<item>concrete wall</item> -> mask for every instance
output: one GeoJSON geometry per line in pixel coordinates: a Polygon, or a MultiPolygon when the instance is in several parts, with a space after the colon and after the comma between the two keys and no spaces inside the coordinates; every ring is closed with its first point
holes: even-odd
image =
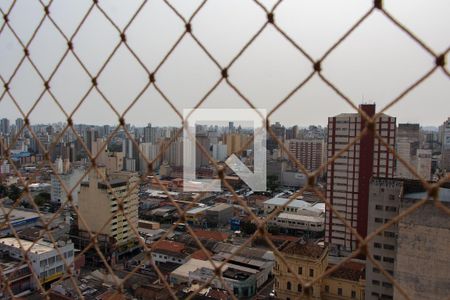
{"type": "MultiPolygon", "coordinates": [[[[413,213],[404,218],[399,224],[398,250],[395,268],[395,277],[397,281],[409,295],[410,299],[446,299],[450,293],[450,227],[449,216],[437,207],[430,201],[413,213]]],[[[394,299],[405,299],[396,288],[394,290],[394,299]]],[[[407,208],[415,202],[406,200],[402,206],[402,210],[407,208]]],[[[442,203],[449,208],[450,203],[442,203]]]]}

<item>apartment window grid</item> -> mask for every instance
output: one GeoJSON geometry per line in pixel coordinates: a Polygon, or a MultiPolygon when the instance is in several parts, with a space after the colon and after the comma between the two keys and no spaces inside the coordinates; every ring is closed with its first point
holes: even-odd
{"type": "MultiPolygon", "coordinates": [[[[101,1],[94,0],[73,34],[67,35],[52,15],[52,1],[39,1],[42,11],[41,18],[29,40],[24,40],[9,19],[15,11],[17,0],[13,0],[9,7],[0,9],[3,16],[0,26],[0,38],[7,31],[12,33],[23,51],[21,59],[10,76],[0,74],[1,82],[3,86],[0,99],[10,98],[24,120],[22,127],[18,129],[10,145],[14,145],[25,129],[30,132],[53,172],[67,195],[71,195],[74,190],[68,188],[50,160],[50,154],[56,144],[66,132],[72,132],[88,155],[92,164],[77,184],[93,169],[105,181],[104,175],[97,169],[96,159],[100,153],[117,133],[119,129],[123,129],[126,135],[138,149],[140,158],[144,160],[148,167],[148,175],[154,174],[152,166],[181,134],[182,127],[160,151],[159,156],[150,161],[139,147],[126,125],[128,111],[140,100],[140,96],[152,85],[180,118],[182,124],[182,116],[168,96],[158,85],[158,78],[161,68],[183,39],[192,37],[205,56],[215,64],[221,77],[199,101],[197,107],[201,105],[217,87],[221,83],[225,83],[239,95],[243,101],[253,107],[252,101],[244,96],[240,89],[233,84],[233,79],[228,73],[250,45],[269,27],[279,32],[298,52],[309,60],[312,71],[289,93],[279,102],[275,103],[265,122],[269,125],[272,114],[287,102],[315,76],[334,91],[344,102],[352,106],[368,124],[353,140],[346,142],[345,151],[350,149],[357,141],[370,132],[374,135],[376,140],[389,150],[397,158],[398,163],[405,164],[428,191],[429,196],[434,199],[437,207],[450,215],[450,211],[439,202],[437,188],[450,178],[444,178],[436,183],[429,183],[416,172],[413,167],[400,157],[377,132],[375,124],[385,110],[402,100],[404,96],[417,87],[425,80],[440,69],[449,79],[450,73],[446,67],[446,57],[450,51],[450,46],[444,53],[437,53],[414,33],[395,18],[384,8],[382,0],[375,0],[372,7],[355,22],[319,59],[315,59],[285,32],[277,23],[277,7],[282,4],[281,0],[269,8],[255,0],[255,9],[261,10],[267,15],[267,20],[260,28],[236,54],[228,64],[222,66],[195,35],[195,19],[208,0],[202,1],[189,18],[185,18],[168,0],[164,0],[165,5],[182,21],[183,32],[155,69],[149,69],[127,42],[127,31],[137,16],[150,1],[143,0],[124,27],[119,26],[102,7],[101,1]],[[332,52],[372,15],[376,12],[380,13],[396,27],[409,37],[435,60],[424,72],[422,76],[404,88],[403,92],[398,95],[393,95],[391,102],[371,117],[366,114],[330,80],[320,71],[328,66],[323,62],[332,52]],[[111,132],[97,155],[92,154],[78,132],[72,118],[76,110],[85,101],[86,97],[81,98],[74,111],[67,111],[56,96],[52,92],[52,78],[63,63],[70,52],[85,72],[91,83],[90,89],[99,92],[104,102],[113,109],[118,122],[117,127],[111,132]],[[119,46],[125,46],[148,76],[148,83],[141,92],[128,106],[124,113],[120,114],[108,98],[101,92],[102,88],[98,80],[105,68],[117,52],[119,46]],[[88,17],[95,11],[104,17],[117,34],[117,43],[103,63],[98,73],[94,74],[89,72],[77,54],[77,46],[73,42],[88,17]],[[35,105],[39,103],[46,92],[66,117],[65,128],[50,146],[46,149],[33,130],[29,117],[35,105]],[[32,46],[36,34],[44,30],[43,21],[48,21],[67,45],[65,53],[58,62],[49,77],[44,77],[33,57],[32,46]],[[16,80],[21,80],[16,75],[24,61],[29,62],[42,81],[42,94],[36,99],[30,111],[25,111],[21,106],[10,89],[16,80]]],[[[353,252],[353,256],[364,252],[375,266],[405,298],[409,299],[408,294],[395,280],[373,257],[364,245],[374,237],[425,203],[425,199],[415,206],[382,225],[364,239],[360,237],[352,226],[334,209],[324,194],[314,187],[315,178],[344,152],[339,153],[316,170],[308,171],[294,156],[290,155],[283,142],[277,138],[271,127],[267,126],[268,133],[278,144],[300,171],[309,176],[308,185],[290,197],[291,201],[306,191],[315,192],[325,203],[332,212],[356,237],[361,246],[353,252]]],[[[247,204],[236,195],[232,187],[223,176],[223,172],[217,163],[205,150],[200,150],[211,160],[222,180],[223,184],[235,196],[235,202],[244,207],[248,214],[257,221],[258,229],[248,242],[258,237],[264,238],[276,254],[306,290],[311,290],[312,285],[323,278],[325,274],[306,280],[291,268],[269,238],[265,224],[286,207],[290,202],[276,209],[265,220],[258,220],[247,204]]],[[[0,149],[4,159],[8,161],[24,187],[22,196],[28,198],[37,211],[30,189],[11,159],[11,148],[0,139],[0,149]]],[[[116,281],[114,285],[119,294],[123,290],[125,282],[145,263],[150,263],[173,298],[177,298],[175,293],[153,260],[147,258],[121,281],[116,281]]],[[[198,196],[185,210],[181,209],[168,192],[164,185],[156,179],[178,211],[180,218],[172,227],[172,229],[184,220],[186,211],[200,200],[198,196]]],[[[97,235],[89,231],[91,241],[86,248],[95,248],[107,271],[112,274],[113,270],[95,243],[97,235]]],[[[18,239],[17,233],[11,225],[8,218],[12,210],[0,204],[0,208],[6,215],[6,219],[1,223],[0,227],[10,227],[14,235],[18,239]]],[[[123,199],[139,186],[139,181],[124,195],[117,195],[107,181],[107,189],[116,196],[118,202],[123,205],[123,199]]],[[[223,282],[221,268],[239,252],[239,250],[216,267],[216,277],[223,282]]],[[[117,213],[123,214],[133,234],[139,238],[137,230],[122,209],[118,209],[117,213]]],[[[45,289],[37,280],[42,296],[48,299],[51,289],[45,289]]],[[[69,196],[64,204],[72,206],[79,219],[84,222],[69,196]]],[[[191,228],[187,225],[187,230],[191,233],[199,247],[206,250],[191,228]]],[[[73,273],[67,273],[57,281],[68,279],[76,286],[73,273]]],[[[213,277],[187,298],[190,299],[213,281],[213,277]]],[[[57,250],[59,256],[68,271],[66,255],[57,250]]],[[[23,261],[30,264],[27,252],[22,247],[23,261]]],[[[5,282],[5,293],[13,296],[9,283],[5,282]]],[[[151,253],[145,243],[138,239],[146,253],[151,253]]],[[[51,232],[45,232],[56,247],[56,242],[51,232]]],[[[328,273],[339,268],[339,264],[330,269],[328,273]]],[[[33,277],[37,279],[41,274],[36,274],[32,269],[33,277]]],[[[235,299],[233,291],[229,290],[230,295],[235,299]]],[[[238,152],[242,151],[248,145],[244,145],[238,152]]],[[[47,224],[45,220],[41,216],[42,223],[47,224]]],[[[83,298],[78,288],[79,297],[83,298]]],[[[61,209],[55,213],[61,214],[61,209]]],[[[167,238],[165,234],[161,239],[167,238]]]]}

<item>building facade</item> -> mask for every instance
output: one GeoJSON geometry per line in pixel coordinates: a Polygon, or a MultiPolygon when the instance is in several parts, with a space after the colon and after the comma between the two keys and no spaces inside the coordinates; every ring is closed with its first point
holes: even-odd
{"type": "Polygon", "coordinates": [[[364,289],[365,285],[364,274],[365,265],[363,263],[350,261],[342,264],[340,268],[329,274],[324,276],[323,275],[328,269],[332,267],[328,260],[329,250],[327,246],[322,246],[309,242],[292,242],[281,248],[281,252],[287,265],[277,256],[273,271],[275,278],[275,293],[276,299],[286,300],[301,299],[327,299],[331,300],[344,299],[364,299],[364,289]],[[298,279],[299,276],[304,282],[311,281],[318,278],[311,287],[305,289],[298,279]]]}
{"type": "MultiPolygon", "coordinates": [[[[373,133],[369,132],[356,142],[346,151],[328,165],[327,174],[327,197],[333,206],[344,218],[349,225],[356,229],[361,236],[365,237],[367,233],[367,221],[369,190],[369,181],[372,176],[394,177],[395,160],[393,155],[375,137],[373,133]]],[[[359,134],[366,126],[366,120],[356,113],[345,113],[328,118],[328,129],[327,156],[329,160],[335,155],[344,149],[357,138],[359,134]]],[[[326,240],[331,246],[332,252],[338,255],[346,255],[357,248],[356,238],[353,234],[331,211],[327,209],[326,222],[326,240]]],[[[396,118],[383,114],[376,120],[375,129],[391,148],[395,148],[396,118]]],[[[359,108],[371,117],[375,114],[375,104],[365,104],[359,108]]]]}
{"type": "MultiPolygon", "coordinates": [[[[94,170],[89,173],[89,181],[81,183],[79,198],[79,214],[78,229],[85,232],[90,231],[103,234],[114,239],[119,252],[125,251],[135,246],[137,239],[133,233],[131,225],[138,229],[138,197],[136,188],[132,189],[138,179],[133,173],[121,172],[105,174],[109,182],[107,183],[100,179],[94,170]],[[123,212],[118,211],[121,200],[123,200],[123,212]]],[[[104,168],[99,170],[105,172],[104,168]]]]}
{"type": "Polygon", "coordinates": [[[287,147],[289,151],[308,171],[312,171],[317,170],[321,166],[324,161],[325,153],[325,144],[324,140],[316,139],[309,140],[305,139],[300,140],[296,139],[291,139],[286,141],[287,147]]]}
{"type": "Polygon", "coordinates": [[[448,173],[450,170],[450,116],[439,128],[439,140],[441,144],[441,159],[440,168],[446,170],[448,173]]]}
{"type": "MultiPolygon", "coordinates": [[[[407,294],[410,299],[443,299],[450,294],[450,285],[448,281],[448,267],[450,263],[450,255],[448,251],[448,245],[450,245],[450,227],[447,214],[438,208],[432,200],[426,200],[428,196],[420,181],[414,180],[383,178],[373,178],[370,187],[369,224],[369,230],[373,232],[379,227],[388,222],[419,201],[426,201],[419,208],[401,219],[398,224],[394,224],[377,235],[369,242],[368,247],[369,252],[382,268],[391,275],[407,294]]],[[[366,275],[367,281],[366,299],[405,299],[392,283],[371,261],[367,261],[366,275]]],[[[447,183],[439,189],[439,198],[442,204],[448,209],[450,205],[450,187],[447,183]]]]}
{"type": "MultiPolygon", "coordinates": [[[[370,185],[368,231],[373,232],[379,227],[388,222],[398,214],[402,194],[404,186],[401,180],[377,178],[373,178],[370,185]]],[[[368,243],[368,249],[371,254],[378,262],[389,274],[394,275],[394,268],[397,246],[398,224],[393,224],[379,235],[377,235],[368,243]]],[[[392,284],[370,260],[367,260],[366,277],[367,281],[366,294],[366,299],[393,299],[393,288],[392,284]]]]}

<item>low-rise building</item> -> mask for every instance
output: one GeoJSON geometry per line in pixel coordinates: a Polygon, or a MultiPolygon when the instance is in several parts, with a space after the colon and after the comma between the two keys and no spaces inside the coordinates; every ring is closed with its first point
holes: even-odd
{"type": "Polygon", "coordinates": [[[328,260],[328,256],[329,250],[327,246],[322,246],[311,242],[299,241],[289,243],[280,249],[283,256],[284,261],[280,257],[276,257],[276,262],[273,270],[275,277],[275,290],[277,299],[287,300],[298,299],[326,299],[333,300],[342,299],[364,299],[365,273],[365,265],[360,262],[348,262],[344,263],[336,270],[324,276],[323,275],[328,269],[332,267],[328,260]],[[298,279],[299,277],[305,282],[315,281],[307,290],[298,279]],[[283,262],[287,261],[287,265],[283,262]]]}
{"type": "Polygon", "coordinates": [[[220,203],[209,208],[206,212],[206,220],[208,224],[208,227],[220,227],[224,226],[228,224],[230,219],[233,217],[233,206],[228,204],[222,203],[220,203]]]}
{"type": "Polygon", "coordinates": [[[206,224],[206,212],[212,207],[208,206],[201,206],[190,209],[186,212],[185,217],[188,224],[193,225],[200,226],[206,224]]]}
{"type": "Polygon", "coordinates": [[[9,288],[9,292],[7,289],[0,285],[0,299],[11,299],[34,288],[36,284],[29,267],[25,262],[15,259],[11,258],[7,252],[0,251],[0,266],[2,273],[3,280],[7,280],[9,288]]]}
{"type": "Polygon", "coordinates": [[[53,244],[40,240],[34,243],[34,242],[22,239],[19,240],[14,237],[0,238],[0,252],[7,253],[11,258],[22,261],[23,257],[23,252],[28,250],[28,258],[34,272],[42,284],[58,279],[67,271],[67,267],[72,267],[74,259],[74,245],[70,240],[66,242],[62,241],[58,241],[57,247],[53,244]],[[66,265],[64,262],[65,259],[66,265]]]}
{"type": "Polygon", "coordinates": [[[302,200],[293,200],[289,202],[288,198],[275,197],[264,202],[264,211],[266,215],[270,215],[274,211],[281,208],[280,213],[275,216],[268,221],[269,226],[276,226],[288,232],[305,231],[317,235],[323,234],[325,229],[325,215],[323,207],[315,206],[319,204],[312,204],[302,200]]]}

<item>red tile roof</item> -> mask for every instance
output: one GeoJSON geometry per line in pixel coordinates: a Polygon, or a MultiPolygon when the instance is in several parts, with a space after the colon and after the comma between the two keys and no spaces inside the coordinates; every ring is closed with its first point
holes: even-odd
{"type": "Polygon", "coordinates": [[[225,233],[217,231],[196,230],[195,230],[193,230],[196,236],[200,239],[211,239],[217,241],[223,241],[227,239],[229,235],[225,233]]]}
{"type": "MultiPolygon", "coordinates": [[[[359,279],[364,279],[365,277],[365,266],[363,263],[353,262],[346,262],[339,266],[339,268],[335,271],[330,274],[331,277],[341,278],[342,279],[354,281],[359,281],[359,279]]],[[[333,265],[329,265],[328,269],[332,267],[333,267],[333,265]]]]}
{"type": "Polygon", "coordinates": [[[206,249],[207,254],[201,249],[200,249],[196,251],[189,257],[192,258],[207,261],[208,259],[208,254],[211,258],[212,254],[213,256],[212,252],[211,252],[206,249]]]}
{"type": "Polygon", "coordinates": [[[181,253],[184,251],[185,247],[186,246],[182,243],[171,241],[165,240],[162,240],[152,243],[150,246],[152,250],[165,250],[173,252],[181,253]]]}
{"type": "Polygon", "coordinates": [[[286,253],[287,254],[303,256],[315,259],[319,259],[326,251],[327,250],[323,247],[311,242],[290,242],[283,250],[282,248],[282,253],[286,253]]]}

